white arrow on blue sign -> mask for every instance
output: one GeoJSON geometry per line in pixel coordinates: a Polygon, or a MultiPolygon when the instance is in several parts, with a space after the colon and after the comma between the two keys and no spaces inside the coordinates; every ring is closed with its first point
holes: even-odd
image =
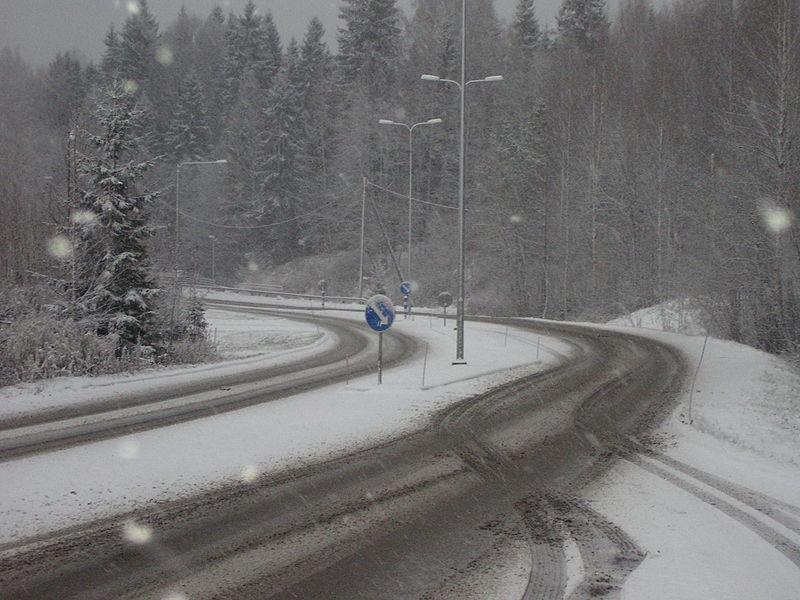
{"type": "Polygon", "coordinates": [[[384,295],[379,294],[371,297],[367,302],[365,313],[365,318],[368,325],[374,330],[378,332],[382,332],[388,330],[395,320],[395,309],[390,299],[384,295]]]}
{"type": "Polygon", "coordinates": [[[410,294],[412,287],[411,283],[409,282],[402,282],[400,286],[400,290],[401,294],[406,295],[410,294]]]}

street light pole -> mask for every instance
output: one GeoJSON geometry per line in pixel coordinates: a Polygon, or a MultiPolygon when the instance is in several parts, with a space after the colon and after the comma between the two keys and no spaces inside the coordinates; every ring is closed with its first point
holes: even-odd
{"type": "Polygon", "coordinates": [[[458,204],[459,246],[459,271],[458,296],[456,301],[457,319],[456,359],[452,364],[466,364],[464,357],[465,262],[465,91],[467,86],[474,83],[495,82],[504,80],[502,75],[487,76],[481,79],[465,81],[466,49],[466,0],[462,0],[461,73],[461,82],[445,79],[435,75],[425,74],[421,76],[421,80],[440,82],[453,84],[459,87],[460,95],[459,165],[459,200],[458,204]]]}
{"type": "Polygon", "coordinates": [[[415,128],[419,126],[441,124],[442,118],[433,118],[425,121],[410,125],[385,119],[381,119],[377,122],[382,125],[395,125],[405,127],[408,131],[408,154],[409,158],[408,175],[408,257],[408,266],[406,279],[411,279],[412,255],[412,209],[413,181],[412,177],[413,169],[413,154],[412,133],[415,128]]]}
{"type": "Polygon", "coordinates": [[[172,302],[170,320],[170,331],[174,323],[179,291],[179,258],[180,238],[179,229],[180,221],[179,217],[180,199],[180,173],[181,167],[189,165],[214,165],[227,164],[228,160],[222,159],[214,161],[190,161],[179,163],[176,168],[176,186],[175,209],[174,255],[173,258],[174,266],[175,284],[172,302]]]}
{"type": "Polygon", "coordinates": [[[180,236],[179,230],[180,220],[180,214],[179,210],[180,206],[180,173],[181,167],[191,165],[219,165],[229,163],[226,159],[212,161],[190,161],[179,163],[176,168],[176,186],[175,209],[175,222],[174,245],[174,263],[176,294],[179,276],[179,258],[180,236]]]}

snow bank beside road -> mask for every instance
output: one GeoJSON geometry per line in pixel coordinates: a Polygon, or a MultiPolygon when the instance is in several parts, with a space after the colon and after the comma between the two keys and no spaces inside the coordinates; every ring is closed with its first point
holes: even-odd
{"type": "Polygon", "coordinates": [[[706,331],[703,325],[703,311],[695,306],[690,299],[679,299],[663,302],[652,307],[647,307],[609,321],[609,325],[641,328],[695,335],[704,334],[706,331]]]}
{"type": "MultiPolygon", "coordinates": [[[[410,360],[384,372],[384,385],[377,387],[375,374],[265,404],[113,439],[15,460],[0,464],[0,545],[72,525],[129,511],[154,501],[185,496],[232,482],[252,481],[260,475],[340,455],[425,426],[434,413],[449,404],[558,361],[572,348],[559,341],[542,338],[530,331],[483,323],[469,323],[467,331],[468,365],[451,365],[455,345],[452,319],[445,328],[440,318],[418,317],[412,320],[398,319],[392,329],[424,342],[410,360]],[[422,386],[423,366],[426,380],[422,386]]],[[[339,318],[362,321],[362,315],[345,313],[339,318]]]]}
{"type": "Polygon", "coordinates": [[[210,332],[219,349],[221,358],[234,360],[188,367],[155,368],[131,374],[121,374],[93,377],[64,377],[0,388],[0,420],[49,411],[81,404],[108,403],[113,404],[114,400],[129,395],[178,386],[189,380],[213,379],[226,374],[281,364],[326,351],[336,345],[337,339],[333,333],[313,324],[265,314],[244,314],[209,309],[206,314],[210,332]]]}
{"type": "MultiPolygon", "coordinates": [[[[648,553],[644,561],[624,583],[622,599],[675,600],[751,600],[755,598],[795,600],[800,589],[800,569],[784,552],[787,542],[800,548],[800,376],[780,359],[740,344],[709,338],[694,390],[691,425],[688,421],[688,388],[678,408],[656,435],[662,448],[653,455],[645,453],[620,462],[586,494],[594,507],[627,532],[648,553]]],[[[705,338],[639,330],[642,334],[679,348],[689,360],[692,376],[700,358],[705,338]]]]}

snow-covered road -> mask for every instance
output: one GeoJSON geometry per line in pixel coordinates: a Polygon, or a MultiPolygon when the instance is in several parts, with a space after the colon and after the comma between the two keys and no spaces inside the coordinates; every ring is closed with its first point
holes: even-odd
{"type": "MultiPolygon", "coordinates": [[[[237,481],[252,481],[261,475],[343,454],[424,426],[432,414],[451,403],[554,363],[570,352],[569,345],[525,331],[482,323],[470,324],[469,340],[475,360],[466,365],[453,366],[450,361],[455,342],[451,319],[445,327],[441,319],[419,317],[396,321],[395,329],[425,342],[411,360],[384,373],[384,384],[378,388],[374,375],[221,415],[16,460],[0,463],[0,544],[7,544],[51,531],[129,511],[155,501],[183,497],[237,481]]],[[[211,314],[213,326],[218,327],[232,318],[221,311],[211,314]]],[[[361,315],[345,313],[338,318],[360,322],[361,315]]],[[[137,388],[152,380],[139,377],[136,381],[137,388]]],[[[299,326],[300,333],[308,331],[308,323],[299,326]]],[[[303,352],[319,343],[316,339],[303,352]]],[[[179,376],[192,376],[192,370],[179,376]]]]}
{"type": "MultiPolygon", "coordinates": [[[[579,388],[540,398],[548,383],[503,394],[503,384],[560,363],[567,381],[579,347],[523,328],[480,322],[467,324],[468,365],[451,365],[455,333],[437,317],[397,320],[394,330],[421,342],[412,357],[384,374],[384,385],[377,387],[375,374],[221,415],[0,464],[0,520],[6,556],[37,545],[18,543],[55,530],[124,513],[168,499],[196,497],[202,492],[241,486],[254,490],[280,473],[348,455],[347,460],[331,462],[357,489],[332,487],[321,501],[322,516],[344,503],[349,507],[324,530],[320,515],[310,529],[334,546],[351,544],[388,521],[404,524],[404,537],[415,532],[414,520],[431,507],[441,477],[455,477],[442,493],[455,494],[452,507],[415,533],[425,541],[444,537],[457,565],[458,546],[489,545],[480,558],[433,589],[437,598],[510,598],[534,589],[575,600],[605,589],[626,599],[796,599],[800,584],[800,376],[779,359],[737,344],[710,339],[699,364],[704,338],[622,327],[600,327],[658,341],[685,356],[690,378],[676,408],[659,427],[639,437],[587,433],[586,415],[569,417],[560,404],[581,403],[579,388]],[[461,440],[454,456],[446,443],[430,462],[386,465],[379,460],[347,467],[352,453],[428,427],[436,414],[448,414],[432,429],[461,440]],[[552,480],[539,492],[530,493],[548,463],[548,442],[587,461],[592,454],[610,457],[609,467],[582,489],[556,490],[552,480]],[[521,390],[534,392],[533,413],[513,413],[521,390]],[[565,417],[580,421],[574,438],[557,442],[565,417]],[[688,385],[699,363],[691,424],[688,420],[688,385]],[[494,388],[489,404],[458,403],[463,399],[494,388]],[[543,436],[535,456],[525,454],[532,436],[543,436]],[[478,543],[471,528],[488,536],[478,543]],[[520,475],[522,487],[505,480],[520,475]],[[370,476],[381,484],[370,488],[370,476]]],[[[241,316],[215,309],[208,312],[222,339],[227,322],[231,356],[278,360],[279,355],[252,357],[248,339],[287,339],[285,350],[312,356],[329,335],[322,323],[299,323],[274,317],[241,316]]],[[[243,565],[285,560],[320,542],[301,537],[266,543],[196,573],[177,576],[175,590],[200,594],[241,576],[243,565]]],[[[615,410],[616,395],[636,397],[636,379],[615,372],[648,364],[646,345],[598,334],[595,347],[609,350],[605,372],[634,391],[586,380],[595,399],[615,410]]],[[[296,489],[268,486],[252,526],[280,518],[285,506],[303,512],[307,500],[301,480],[296,489]],[[286,502],[287,494],[303,502],[286,502]]],[[[312,576],[293,592],[325,589],[329,582],[346,581],[354,564],[344,560],[323,577],[312,576]]],[[[122,532],[133,543],[145,543],[154,532],[145,525],[126,520],[122,532]]],[[[397,550],[396,541],[381,534],[371,554],[397,550]]],[[[359,324],[361,314],[340,313],[338,319],[359,324]]],[[[307,489],[316,494],[320,484],[310,475],[307,489]]],[[[441,552],[409,546],[411,553],[441,552]]],[[[387,567],[379,560],[372,568],[381,573],[387,567]]]]}

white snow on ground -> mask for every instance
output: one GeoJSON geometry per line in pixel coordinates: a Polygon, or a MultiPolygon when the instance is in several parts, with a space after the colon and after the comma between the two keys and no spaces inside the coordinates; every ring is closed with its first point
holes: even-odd
{"type": "MultiPolygon", "coordinates": [[[[136,508],[151,501],[183,496],[232,481],[251,481],[259,475],[339,455],[424,426],[434,412],[455,401],[563,359],[570,350],[566,344],[525,331],[490,324],[468,323],[466,335],[468,365],[451,365],[455,344],[452,318],[444,328],[441,319],[418,317],[412,320],[397,320],[392,330],[411,334],[428,345],[424,387],[421,382],[426,353],[423,345],[409,361],[384,372],[384,385],[378,387],[375,374],[253,407],[118,438],[11,461],[0,464],[0,544],[136,508]]],[[[353,313],[326,313],[331,316],[361,321],[363,316],[353,313]]]]}
{"type": "MultiPolygon", "coordinates": [[[[800,593],[800,570],[789,559],[742,524],[696,496],[633,463],[622,461],[587,493],[592,505],[624,530],[647,552],[647,557],[623,585],[623,599],[674,600],[750,600],[757,598],[796,600],[800,593]]],[[[668,457],[800,508],[800,376],[781,360],[743,345],[709,338],[695,386],[692,411],[693,423],[688,423],[689,389],[684,396],[680,407],[660,430],[668,457]]],[[[766,516],[676,470],[667,471],[715,496],[714,504],[729,503],[800,545],[800,536],[766,516]]],[[[678,347],[688,358],[693,370],[699,364],[704,338],[650,331],[637,332],[678,347]]]]}
{"type": "Polygon", "coordinates": [[[314,324],[283,318],[278,316],[237,313],[208,309],[206,315],[210,333],[225,361],[189,367],[155,368],[131,374],[119,374],[94,377],[64,377],[0,388],[0,419],[53,410],[71,405],[110,402],[130,394],[154,391],[164,387],[172,387],[190,379],[194,381],[217,378],[223,375],[280,364],[327,351],[338,342],[334,334],[314,324]]]}
{"type": "Polygon", "coordinates": [[[703,311],[697,307],[690,299],[676,299],[641,309],[609,321],[609,325],[627,326],[694,335],[705,334],[705,329],[703,325],[703,311]]]}

